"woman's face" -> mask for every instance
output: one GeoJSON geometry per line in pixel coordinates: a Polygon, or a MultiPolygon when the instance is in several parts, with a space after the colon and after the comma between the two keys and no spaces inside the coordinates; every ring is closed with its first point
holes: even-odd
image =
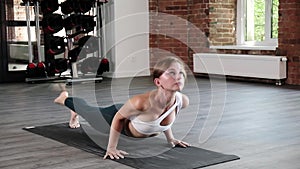
{"type": "Polygon", "coordinates": [[[159,82],[159,85],[164,89],[172,91],[180,91],[183,89],[185,80],[183,69],[181,65],[182,64],[176,63],[178,62],[173,62],[167,70],[158,78],[159,82]]]}

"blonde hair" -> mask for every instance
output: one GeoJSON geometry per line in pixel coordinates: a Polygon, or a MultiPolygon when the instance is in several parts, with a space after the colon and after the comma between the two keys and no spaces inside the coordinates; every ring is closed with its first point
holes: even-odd
{"type": "Polygon", "coordinates": [[[182,68],[182,71],[184,75],[184,78],[186,78],[186,73],[184,63],[179,59],[175,57],[166,57],[158,61],[157,62],[153,68],[153,81],[155,78],[159,78],[171,65],[171,64],[175,62],[180,64],[182,68]]]}

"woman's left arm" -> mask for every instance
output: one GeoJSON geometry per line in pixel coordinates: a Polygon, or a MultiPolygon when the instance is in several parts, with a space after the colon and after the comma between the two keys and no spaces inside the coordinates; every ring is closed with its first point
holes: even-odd
{"type": "MultiPolygon", "coordinates": [[[[181,147],[187,147],[191,145],[183,141],[175,139],[173,135],[172,129],[170,127],[168,130],[164,131],[164,133],[167,139],[168,143],[169,143],[173,146],[171,147],[175,147],[177,145],[181,147]]],[[[189,104],[189,99],[186,95],[182,94],[182,107],[180,108],[186,108],[189,104]]]]}

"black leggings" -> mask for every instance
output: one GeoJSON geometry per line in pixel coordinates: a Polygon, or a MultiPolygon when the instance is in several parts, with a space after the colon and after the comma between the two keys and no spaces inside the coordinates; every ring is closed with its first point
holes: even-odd
{"type": "MultiPolygon", "coordinates": [[[[113,119],[115,115],[118,111],[123,105],[124,104],[116,104],[106,107],[98,107],[89,105],[84,99],[76,97],[68,97],[65,101],[65,106],[69,108],[78,114],[82,117],[95,129],[101,132],[106,131],[110,131],[107,128],[108,125],[110,129],[110,127],[113,119]]],[[[124,134],[124,128],[121,133],[124,134]]]]}

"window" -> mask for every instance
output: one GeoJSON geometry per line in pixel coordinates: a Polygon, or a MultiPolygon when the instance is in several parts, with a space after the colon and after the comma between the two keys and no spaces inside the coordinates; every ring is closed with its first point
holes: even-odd
{"type": "MultiPolygon", "coordinates": [[[[7,34],[7,41],[10,42],[20,42],[27,43],[28,41],[28,34],[26,24],[26,19],[25,6],[24,6],[19,5],[21,4],[22,0],[14,0],[12,1],[6,0],[6,20],[8,21],[7,34]]],[[[30,6],[29,9],[30,20],[34,22],[34,11],[32,6],[30,6]]],[[[35,31],[33,26],[31,26],[31,40],[35,42],[36,37],[35,36],[35,31]]]]}
{"type": "Polygon", "coordinates": [[[238,45],[262,46],[277,46],[278,30],[278,12],[279,0],[238,0],[237,13],[237,41],[238,45]]]}

